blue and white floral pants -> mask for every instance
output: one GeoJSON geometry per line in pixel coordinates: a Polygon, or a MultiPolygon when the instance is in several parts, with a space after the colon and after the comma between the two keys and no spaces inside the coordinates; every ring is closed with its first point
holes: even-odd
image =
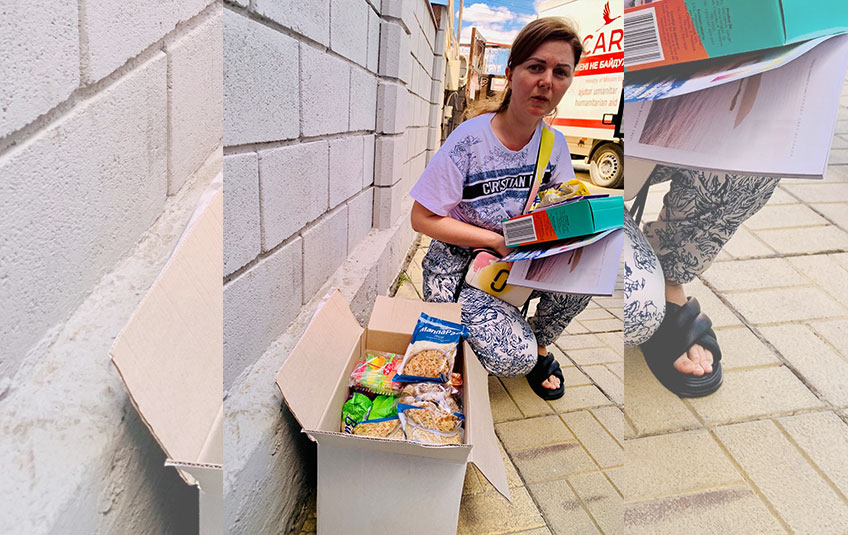
{"type": "Polygon", "coordinates": [[[559,337],[571,320],[589,305],[590,296],[534,291],[530,298],[540,298],[534,316],[526,321],[518,308],[466,284],[463,279],[472,252],[468,249],[433,240],[422,262],[424,299],[429,302],[454,302],[457,288],[462,284],[458,302],[462,304],[462,323],[468,327],[470,335],[468,341],[484,368],[495,376],[512,377],[527,375],[537,363],[538,345],[549,346],[559,337]]]}
{"type": "Polygon", "coordinates": [[[625,213],[625,229],[626,237],[624,251],[625,276],[624,287],[624,324],[625,346],[638,345],[648,340],[659,326],[665,314],[665,280],[681,284],[688,283],[705,271],[742,223],[762,208],[770,198],[780,179],[769,177],[756,177],[712,173],[657,165],[650,179],[652,184],[671,181],[669,192],[664,197],[663,206],[657,221],[644,224],[644,235],[629,215],[625,213]]]}

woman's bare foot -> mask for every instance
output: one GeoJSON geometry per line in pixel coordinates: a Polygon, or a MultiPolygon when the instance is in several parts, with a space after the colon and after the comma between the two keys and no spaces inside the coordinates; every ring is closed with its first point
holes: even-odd
{"type": "MultiPolygon", "coordinates": [[[[556,390],[560,387],[560,382],[559,378],[554,375],[550,375],[549,378],[541,383],[543,387],[552,390],[556,390]]],[[[542,356],[547,356],[548,352],[545,346],[538,345],[538,354],[542,356]]]]}
{"type": "MultiPolygon", "coordinates": [[[[694,344],[687,352],[676,359],[673,365],[678,371],[696,376],[701,376],[712,371],[713,356],[711,352],[705,349],[698,344],[694,344]]],[[[685,305],[687,299],[681,285],[667,281],[665,282],[665,296],[667,301],[681,306],[685,305]]]]}

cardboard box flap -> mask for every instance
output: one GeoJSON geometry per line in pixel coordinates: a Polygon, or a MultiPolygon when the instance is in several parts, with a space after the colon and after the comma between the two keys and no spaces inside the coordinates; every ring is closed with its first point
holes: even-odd
{"type": "Polygon", "coordinates": [[[223,356],[223,190],[219,175],[202,198],[196,211],[165,266],[112,346],[110,354],[136,408],[167,456],[180,462],[223,461],[221,439],[223,356]]]}
{"type": "Polygon", "coordinates": [[[223,491],[223,470],[221,464],[216,465],[212,464],[192,463],[175,461],[171,459],[166,459],[165,466],[175,467],[181,472],[187,472],[196,482],[201,491],[208,494],[222,495],[223,491]]]}
{"type": "Polygon", "coordinates": [[[375,304],[368,325],[368,330],[383,333],[400,333],[409,338],[422,312],[438,318],[457,323],[461,323],[461,305],[454,303],[430,303],[399,298],[392,298],[385,296],[376,296],[375,304]]]}
{"type": "Polygon", "coordinates": [[[276,384],[282,393],[289,408],[304,429],[318,429],[325,410],[337,387],[339,370],[348,375],[347,362],[353,349],[359,342],[364,330],[357,321],[340,291],[332,290],[318,307],[304,333],[276,375],[276,384]]]}
{"type": "Polygon", "coordinates": [[[464,379],[469,397],[467,410],[466,429],[470,443],[474,445],[468,460],[474,463],[486,478],[506,499],[510,501],[510,494],[503,460],[494,431],[494,426],[488,391],[488,374],[479,362],[467,342],[464,342],[465,364],[466,375],[464,379]]]}

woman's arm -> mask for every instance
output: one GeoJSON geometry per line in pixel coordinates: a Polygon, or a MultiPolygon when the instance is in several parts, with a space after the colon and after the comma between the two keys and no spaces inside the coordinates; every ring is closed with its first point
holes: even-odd
{"type": "Polygon", "coordinates": [[[432,212],[416,201],[411,212],[411,223],[414,230],[446,243],[467,247],[483,247],[490,248],[498,252],[501,256],[505,256],[509,251],[506,246],[503,236],[495,232],[462,222],[452,218],[438,215],[432,212]]]}

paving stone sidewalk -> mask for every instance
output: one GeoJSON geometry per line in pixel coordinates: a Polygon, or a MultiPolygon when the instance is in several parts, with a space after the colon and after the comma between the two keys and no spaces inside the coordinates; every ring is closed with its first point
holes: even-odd
{"type": "MultiPolygon", "coordinates": [[[[625,468],[617,472],[615,481],[625,498],[625,531],[632,534],[699,533],[779,533],[848,534],[848,270],[848,86],[846,82],[839,111],[837,128],[825,181],[784,179],[767,205],[741,227],[708,271],[686,287],[687,294],[696,296],[713,321],[723,351],[724,385],[717,393],[702,399],[681,400],[667,392],[651,375],[638,349],[625,351],[625,468]]],[[[651,188],[644,219],[653,220],[660,209],[667,186],[651,188]]]]}

